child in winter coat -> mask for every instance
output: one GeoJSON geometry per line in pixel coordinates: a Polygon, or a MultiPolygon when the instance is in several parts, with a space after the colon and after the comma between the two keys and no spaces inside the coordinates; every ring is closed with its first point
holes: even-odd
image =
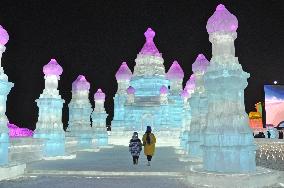
{"type": "Polygon", "coordinates": [[[142,145],[141,141],[138,137],[138,133],[136,132],[134,132],[131,140],[130,141],[129,146],[129,150],[133,158],[133,164],[136,165],[138,164],[138,161],[140,153],[142,149],[142,145]]]}

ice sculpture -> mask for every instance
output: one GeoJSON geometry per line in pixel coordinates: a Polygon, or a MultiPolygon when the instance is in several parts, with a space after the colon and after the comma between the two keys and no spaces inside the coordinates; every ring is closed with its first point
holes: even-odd
{"type": "Polygon", "coordinates": [[[177,62],[174,62],[170,71],[169,72],[169,78],[166,77],[165,68],[163,64],[164,62],[162,55],[158,50],[154,42],[155,32],[150,28],[144,33],[146,41],[143,47],[135,59],[136,65],[135,64],[133,75],[125,63],[122,65],[116,75],[116,78],[118,82],[118,90],[114,99],[114,117],[112,123],[112,132],[116,132],[119,124],[121,132],[132,131],[144,131],[147,125],[152,126],[154,131],[158,131],[174,129],[181,129],[181,116],[183,108],[183,100],[180,95],[182,88],[183,71],[177,62]],[[127,90],[130,85],[131,89],[127,90]],[[132,87],[134,92],[132,94],[132,87]],[[170,89],[167,88],[171,85],[170,89]]]}
{"type": "Polygon", "coordinates": [[[94,133],[97,147],[98,146],[104,146],[108,145],[108,136],[106,126],[106,119],[108,115],[105,110],[104,105],[105,99],[105,95],[102,91],[101,89],[98,89],[94,96],[95,103],[95,107],[93,111],[91,116],[92,118],[92,126],[94,133]]]}
{"type": "Polygon", "coordinates": [[[8,41],[9,40],[9,36],[6,30],[0,25],[0,157],[0,165],[3,165],[8,163],[8,155],[9,137],[8,132],[9,134],[9,130],[7,126],[8,120],[6,114],[6,106],[7,96],[14,85],[14,84],[8,81],[8,76],[4,73],[4,69],[1,65],[1,61],[3,52],[5,52],[6,48],[5,45],[8,41]]]}
{"type": "Polygon", "coordinates": [[[115,93],[114,101],[115,105],[114,106],[114,115],[112,123],[112,128],[111,126],[112,131],[120,132],[123,131],[124,127],[124,105],[127,99],[127,95],[126,91],[128,88],[130,84],[131,83],[129,83],[132,76],[132,72],[131,71],[127,65],[126,62],[123,62],[116,74],[116,78],[118,85],[118,89],[116,95],[115,93]]]}
{"type": "Polygon", "coordinates": [[[206,125],[206,119],[208,106],[207,102],[207,98],[204,87],[204,83],[203,76],[206,71],[207,66],[209,65],[209,61],[207,60],[203,54],[199,54],[195,61],[192,65],[192,69],[194,73],[195,83],[195,88],[194,92],[189,100],[189,102],[191,109],[191,119],[189,135],[188,136],[189,140],[188,147],[189,145],[188,151],[189,155],[193,157],[201,157],[202,155],[202,151],[200,145],[202,145],[203,141],[203,135],[202,133],[206,125]]]}
{"type": "Polygon", "coordinates": [[[36,128],[34,132],[34,138],[41,138],[45,139],[44,156],[54,156],[63,155],[65,152],[65,133],[63,129],[62,118],[62,109],[64,101],[59,94],[58,87],[58,81],[63,71],[62,67],[59,65],[55,59],[51,59],[49,63],[43,67],[43,72],[45,75],[44,80],[45,78],[45,87],[42,94],[40,96],[36,101],[39,109],[38,121],[36,124],[36,128]]]}
{"type": "Polygon", "coordinates": [[[83,148],[90,148],[92,147],[92,143],[93,133],[92,131],[90,118],[92,111],[92,107],[89,100],[89,94],[90,84],[83,75],[79,75],[76,80],[72,83],[72,99],[68,106],[69,108],[69,119],[68,126],[67,130],[69,131],[71,135],[77,137],[79,142],[79,146],[83,148]]]}
{"type": "Polygon", "coordinates": [[[33,131],[26,128],[20,128],[17,126],[8,122],[7,127],[8,125],[9,131],[9,136],[10,138],[13,137],[11,138],[16,137],[32,137],[33,135],[33,131]]]}
{"type": "Polygon", "coordinates": [[[191,111],[188,100],[190,96],[190,93],[185,89],[181,92],[181,96],[183,99],[183,111],[182,122],[182,126],[180,138],[180,146],[182,150],[187,151],[188,143],[188,137],[190,128],[191,116],[191,111]]]}
{"type": "Polygon", "coordinates": [[[238,27],[238,19],[224,7],[226,6],[219,4],[214,13],[209,19],[206,27],[209,34],[209,39],[212,44],[212,58],[204,76],[204,84],[208,99],[208,109],[207,124],[204,133],[203,155],[204,169],[208,171],[219,172],[231,172],[238,173],[255,171],[256,167],[255,162],[255,148],[252,131],[248,124],[248,117],[245,111],[244,104],[244,90],[247,85],[247,80],[250,75],[242,70],[242,66],[239,64],[238,59],[235,55],[234,41],[237,37],[236,31],[238,27]]]}

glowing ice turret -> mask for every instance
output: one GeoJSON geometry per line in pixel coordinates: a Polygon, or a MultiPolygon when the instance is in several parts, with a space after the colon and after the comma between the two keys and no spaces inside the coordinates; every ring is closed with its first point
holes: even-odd
{"type": "Polygon", "coordinates": [[[186,85],[184,89],[185,90],[189,93],[189,98],[190,98],[192,93],[194,93],[195,85],[195,76],[193,73],[190,77],[190,78],[186,83],[186,85]]]}
{"type": "Polygon", "coordinates": [[[195,82],[194,83],[195,85],[194,92],[189,100],[189,102],[191,109],[191,119],[189,135],[189,149],[188,153],[193,157],[198,157],[202,156],[202,151],[200,145],[202,145],[203,141],[203,133],[202,133],[206,125],[207,105],[207,99],[204,87],[204,80],[203,76],[209,64],[209,62],[205,57],[203,54],[199,54],[195,61],[192,65],[192,69],[194,73],[194,78],[195,82]]]}
{"type": "Polygon", "coordinates": [[[191,112],[188,100],[190,96],[190,94],[185,88],[180,94],[183,99],[183,105],[182,122],[182,126],[180,138],[180,144],[181,148],[185,151],[187,151],[189,136],[190,125],[191,119],[191,112]]]}
{"type": "Polygon", "coordinates": [[[100,146],[104,146],[108,144],[108,136],[106,126],[106,119],[108,115],[105,110],[104,105],[105,99],[105,95],[102,91],[101,89],[98,89],[94,96],[95,103],[95,107],[93,111],[91,116],[92,118],[92,127],[95,135],[96,145],[100,146]]]}
{"type": "Polygon", "coordinates": [[[155,56],[157,56],[161,57],[161,55],[158,50],[153,40],[155,36],[155,32],[150,28],[148,28],[146,32],[145,31],[144,35],[146,38],[146,42],[141,50],[139,54],[155,56]]]}
{"type": "Polygon", "coordinates": [[[89,94],[90,84],[83,75],[79,75],[76,80],[72,83],[72,97],[71,101],[68,106],[69,108],[69,119],[68,126],[67,130],[71,132],[71,135],[75,136],[78,138],[80,147],[87,148],[92,147],[92,141],[93,135],[91,126],[90,117],[92,110],[92,108],[89,99],[89,94]]]}
{"type": "Polygon", "coordinates": [[[65,152],[65,133],[63,129],[62,118],[62,109],[64,101],[59,94],[58,88],[58,80],[60,80],[60,76],[63,71],[62,67],[59,65],[55,59],[51,59],[49,63],[43,67],[43,73],[46,75],[44,76],[45,82],[45,87],[42,94],[40,96],[36,101],[39,109],[38,121],[36,124],[36,129],[34,133],[34,138],[42,138],[46,139],[46,142],[44,150],[44,156],[54,156],[63,155],[65,152]]]}
{"type": "Polygon", "coordinates": [[[171,93],[175,93],[176,94],[181,92],[182,90],[182,83],[184,75],[184,73],[182,69],[177,61],[174,61],[171,66],[166,75],[167,77],[170,81],[170,89],[171,93]]]}
{"type": "Polygon", "coordinates": [[[123,127],[124,126],[122,122],[124,118],[124,103],[125,103],[127,99],[127,95],[126,91],[130,84],[129,83],[132,76],[132,72],[131,71],[127,65],[126,62],[123,62],[117,72],[115,76],[116,76],[117,83],[118,85],[118,89],[115,95],[114,100],[114,115],[112,123],[112,130],[115,130],[122,131],[123,127]]]}
{"type": "Polygon", "coordinates": [[[135,89],[133,87],[129,86],[127,90],[127,95],[128,93],[127,98],[127,103],[134,103],[134,101],[135,89]]]}
{"type": "Polygon", "coordinates": [[[161,104],[168,104],[168,88],[166,86],[162,86],[160,90],[160,100],[161,104]]]}
{"type": "Polygon", "coordinates": [[[209,39],[212,44],[212,58],[204,76],[205,89],[208,97],[208,109],[207,124],[204,133],[203,155],[204,169],[208,171],[219,172],[232,172],[239,173],[255,171],[255,147],[252,132],[248,124],[248,118],[244,106],[244,90],[247,85],[247,78],[249,78],[249,74],[243,71],[235,54],[234,40],[236,39],[237,35],[236,31],[238,24],[237,18],[227,10],[224,5],[218,5],[217,9],[209,19],[206,27],[209,34],[209,39]]]}
{"type": "Polygon", "coordinates": [[[8,155],[9,135],[9,130],[7,127],[8,120],[6,114],[6,106],[7,96],[14,85],[14,84],[8,81],[8,76],[4,73],[4,69],[1,65],[2,53],[5,52],[6,48],[4,45],[8,42],[9,38],[9,36],[6,30],[1,26],[0,27],[0,157],[0,165],[4,165],[8,163],[8,155]]]}

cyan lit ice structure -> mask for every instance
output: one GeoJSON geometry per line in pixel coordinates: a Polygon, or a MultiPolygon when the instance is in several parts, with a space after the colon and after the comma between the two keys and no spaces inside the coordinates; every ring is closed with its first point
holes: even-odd
{"type": "Polygon", "coordinates": [[[144,34],[146,38],[146,42],[135,60],[135,64],[133,75],[125,63],[122,64],[116,75],[116,78],[118,82],[118,90],[114,99],[114,117],[112,123],[112,132],[115,132],[120,126],[120,131],[124,132],[129,131],[145,131],[146,126],[152,126],[153,131],[168,131],[171,129],[181,129],[183,108],[183,100],[180,95],[182,89],[183,71],[177,62],[174,62],[167,74],[165,72],[164,61],[153,40],[156,33],[149,27],[144,34]],[[164,92],[162,88],[166,88],[166,94],[164,92]]]}
{"type": "Polygon", "coordinates": [[[92,148],[92,140],[94,136],[92,131],[90,118],[92,111],[92,107],[89,100],[89,94],[90,84],[83,75],[79,75],[76,80],[72,83],[72,97],[71,101],[68,106],[69,108],[69,119],[67,131],[68,131],[70,135],[77,137],[79,145],[79,147],[84,148],[92,148]]]}
{"type": "Polygon", "coordinates": [[[126,90],[127,90],[130,84],[130,80],[132,76],[132,72],[131,71],[127,65],[126,62],[123,62],[116,74],[115,76],[117,81],[118,87],[117,91],[114,98],[114,116],[112,121],[111,128],[113,132],[122,132],[124,129],[124,119],[125,109],[124,105],[126,102],[127,98],[127,94],[126,90]]]}
{"type": "Polygon", "coordinates": [[[9,38],[9,36],[6,30],[0,25],[0,157],[0,165],[4,165],[8,163],[8,156],[9,136],[9,130],[7,126],[8,120],[6,114],[6,106],[7,96],[14,85],[14,84],[8,81],[8,76],[4,73],[4,69],[1,65],[2,53],[5,52],[6,48],[4,45],[8,42],[9,38]]]}
{"type": "Polygon", "coordinates": [[[204,83],[208,98],[208,110],[207,125],[204,132],[203,159],[204,165],[204,169],[208,171],[219,172],[230,172],[234,173],[253,172],[256,170],[255,155],[256,146],[255,148],[252,132],[248,124],[248,117],[245,111],[244,102],[244,90],[247,85],[247,81],[249,74],[243,71],[235,54],[234,40],[238,37],[236,31],[238,27],[238,19],[226,9],[224,5],[218,5],[215,12],[208,20],[206,28],[209,35],[209,39],[212,44],[212,58],[204,76],[204,83]]]}
{"type": "Polygon", "coordinates": [[[62,109],[64,101],[59,94],[58,87],[58,80],[60,80],[60,76],[63,71],[62,67],[59,65],[55,59],[51,59],[49,63],[43,67],[43,72],[45,75],[44,80],[45,78],[45,87],[42,94],[40,96],[36,101],[39,109],[38,121],[36,125],[36,128],[34,132],[34,138],[41,138],[45,139],[44,155],[49,157],[56,156],[64,155],[65,151],[65,133],[63,129],[62,118],[62,109]]]}
{"type": "Polygon", "coordinates": [[[202,145],[203,141],[203,131],[206,125],[207,110],[207,108],[208,110],[206,93],[204,87],[204,83],[203,76],[206,71],[207,66],[209,65],[209,61],[207,60],[203,54],[199,54],[195,61],[192,65],[192,69],[194,73],[195,79],[195,88],[194,92],[189,100],[189,102],[191,109],[191,121],[190,125],[188,149],[188,154],[193,157],[201,157],[202,155],[202,151],[200,145],[202,145]]]}
{"type": "Polygon", "coordinates": [[[105,110],[104,104],[105,100],[105,95],[101,89],[98,89],[94,96],[95,103],[95,107],[91,115],[92,119],[92,127],[94,134],[95,138],[95,142],[96,146],[107,146],[108,144],[108,136],[106,126],[106,119],[108,115],[105,110]]]}

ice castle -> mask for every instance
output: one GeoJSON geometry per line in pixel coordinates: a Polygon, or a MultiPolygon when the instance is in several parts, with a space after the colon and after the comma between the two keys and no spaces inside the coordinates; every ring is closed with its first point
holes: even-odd
{"type": "Polygon", "coordinates": [[[147,125],[152,126],[154,131],[164,131],[178,129],[179,131],[182,125],[183,103],[183,99],[181,96],[184,73],[177,61],[174,61],[167,73],[165,72],[164,61],[153,40],[155,36],[155,32],[149,27],[144,34],[146,38],[146,41],[143,47],[137,56],[133,74],[125,62],[123,62],[116,74],[118,89],[114,99],[114,117],[112,123],[112,132],[119,131],[144,131],[147,125]]]}

